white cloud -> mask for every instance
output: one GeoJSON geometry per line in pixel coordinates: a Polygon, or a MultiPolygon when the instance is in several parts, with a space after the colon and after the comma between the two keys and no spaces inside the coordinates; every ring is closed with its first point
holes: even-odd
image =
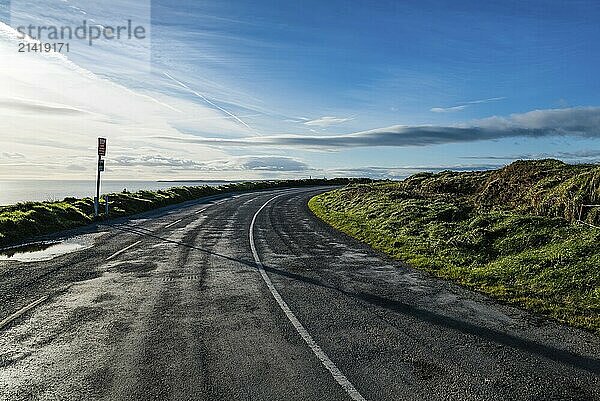
{"type": "Polygon", "coordinates": [[[111,162],[118,166],[130,167],[134,166],[155,167],[167,167],[185,170],[192,170],[201,169],[206,166],[206,164],[187,159],[182,159],[174,157],[171,157],[156,154],[152,155],[122,155],[111,158],[111,162]]]}
{"type": "Polygon", "coordinates": [[[363,178],[382,179],[389,179],[393,180],[402,179],[414,174],[421,172],[426,172],[457,171],[477,171],[494,169],[500,167],[500,164],[459,164],[457,165],[441,165],[435,166],[419,165],[409,166],[387,167],[367,167],[345,168],[331,169],[326,172],[330,176],[337,176],[363,178]]]}
{"type": "Polygon", "coordinates": [[[304,126],[305,125],[311,126],[326,127],[339,124],[352,120],[352,118],[342,118],[330,116],[324,116],[322,117],[317,119],[311,120],[304,122],[304,126]]]}
{"type": "Polygon", "coordinates": [[[491,160],[506,160],[529,159],[553,158],[572,161],[593,162],[600,160],[600,149],[587,149],[585,150],[563,151],[536,153],[525,153],[509,155],[489,155],[467,156],[459,157],[462,159],[491,160]]]}
{"type": "Polygon", "coordinates": [[[46,103],[46,104],[30,99],[6,98],[4,99],[0,99],[0,109],[3,109],[24,112],[37,116],[41,114],[57,116],[63,116],[84,114],[89,113],[83,110],[65,105],[59,104],[46,103]]]}
{"type": "Polygon", "coordinates": [[[89,169],[84,166],[77,164],[69,164],[66,168],[67,170],[77,172],[87,171],[89,169]]]}
{"type": "MultiPolygon", "coordinates": [[[[153,91],[148,88],[160,88],[153,85],[135,91],[94,74],[76,65],[60,54],[18,53],[16,34],[12,28],[0,22],[0,141],[0,148],[7,154],[28,154],[27,164],[10,166],[5,165],[0,172],[0,178],[40,177],[40,165],[57,167],[47,174],[50,178],[73,177],[76,171],[69,167],[72,157],[94,157],[97,136],[108,137],[108,158],[118,154],[147,155],[169,152],[200,161],[225,158],[227,154],[220,150],[200,145],[190,146],[148,138],[160,136],[184,137],[177,127],[184,126],[201,133],[222,133],[230,137],[247,135],[250,131],[220,110],[196,102],[188,98],[153,91]]],[[[136,170],[136,178],[155,177],[155,170],[136,170]]],[[[123,170],[112,174],[112,178],[130,177],[130,172],[123,170]]]]}
{"type": "Polygon", "coordinates": [[[480,104],[498,101],[506,99],[505,97],[496,97],[492,98],[482,99],[463,102],[456,106],[448,107],[435,107],[430,109],[431,112],[440,113],[444,113],[461,111],[474,104],[480,104]]]}
{"type": "Polygon", "coordinates": [[[23,159],[26,157],[23,154],[15,152],[16,153],[6,152],[2,152],[0,155],[2,159],[23,159]]]}
{"type": "Polygon", "coordinates": [[[461,106],[456,106],[444,108],[440,107],[431,108],[430,110],[431,112],[440,113],[455,112],[464,110],[467,106],[465,105],[459,105],[461,106]]]}
{"type": "Polygon", "coordinates": [[[492,102],[497,101],[504,100],[507,98],[505,97],[494,97],[492,98],[491,98],[476,100],[464,102],[466,104],[478,104],[492,102]]]}
{"type": "Polygon", "coordinates": [[[204,171],[208,172],[231,171],[264,171],[297,172],[310,170],[310,167],[304,162],[295,158],[278,156],[242,156],[232,157],[201,162],[192,160],[160,155],[143,155],[139,156],[123,155],[112,159],[117,166],[124,167],[166,167],[177,170],[186,171],[204,171]]]}
{"type": "MultiPolygon", "coordinates": [[[[275,156],[241,156],[228,161],[222,166],[226,169],[241,170],[256,170],[269,171],[292,172],[298,172],[312,170],[305,162],[294,158],[275,156]]],[[[211,163],[214,165],[219,163],[217,161],[211,163]]]]}
{"type": "Polygon", "coordinates": [[[397,147],[420,146],[488,140],[515,137],[532,137],[537,138],[553,136],[566,136],[584,138],[600,138],[600,107],[582,107],[578,108],[537,110],[521,114],[513,114],[507,117],[492,117],[460,124],[445,126],[407,126],[399,125],[347,134],[318,136],[300,135],[285,135],[243,138],[239,139],[205,138],[189,136],[185,138],[161,138],[181,143],[195,143],[213,146],[267,146],[308,148],[318,150],[327,150],[358,147],[393,146],[397,147]]]}

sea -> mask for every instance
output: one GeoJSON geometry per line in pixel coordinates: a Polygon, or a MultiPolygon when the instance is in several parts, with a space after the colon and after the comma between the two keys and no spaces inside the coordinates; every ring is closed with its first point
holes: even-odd
{"type": "MultiPolygon", "coordinates": [[[[8,205],[20,202],[29,201],[55,201],[64,199],[66,197],[74,197],[79,198],[95,196],[96,186],[96,180],[0,180],[0,205],[8,205]]],[[[154,190],[165,189],[176,186],[197,186],[208,185],[215,186],[222,185],[234,182],[233,181],[148,181],[102,180],[101,193],[110,193],[121,192],[125,189],[130,192],[134,192],[140,190],[154,190]]]]}

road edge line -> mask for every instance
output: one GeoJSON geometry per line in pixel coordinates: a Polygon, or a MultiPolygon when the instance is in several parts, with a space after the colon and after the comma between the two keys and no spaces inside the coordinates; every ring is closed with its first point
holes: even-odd
{"type": "Polygon", "coordinates": [[[254,239],[254,229],[256,220],[261,211],[272,201],[277,198],[285,194],[281,194],[273,197],[263,204],[254,215],[249,228],[249,237],[251,250],[257,267],[263,280],[274,298],[288,319],[314,354],[320,361],[325,368],[329,371],[333,378],[354,401],[367,401],[348,379],[315,341],[310,334],[298,319],[289,307],[275,287],[266,272],[258,254],[254,239]]]}
{"type": "Polygon", "coordinates": [[[182,221],[183,221],[184,218],[180,218],[182,219],[179,219],[163,227],[165,229],[171,227],[176,224],[182,221]]]}
{"type": "Polygon", "coordinates": [[[112,259],[126,251],[141,243],[142,241],[140,240],[116,252],[107,258],[106,261],[108,261],[112,259]]]}
{"type": "Polygon", "coordinates": [[[0,322],[0,330],[11,323],[15,320],[42,303],[51,297],[48,295],[43,297],[42,297],[26,306],[9,316],[0,322]]]}

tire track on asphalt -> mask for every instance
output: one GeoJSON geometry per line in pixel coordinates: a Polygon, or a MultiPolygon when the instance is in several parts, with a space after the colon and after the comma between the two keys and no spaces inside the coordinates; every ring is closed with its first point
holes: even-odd
{"type": "MultiPolygon", "coordinates": [[[[180,242],[167,240],[156,234],[162,230],[170,227],[188,218],[194,217],[210,208],[210,207],[220,205],[228,200],[224,199],[215,202],[213,201],[199,210],[191,214],[185,216],[165,226],[152,229],[124,223],[117,225],[108,224],[107,226],[125,233],[134,234],[140,236],[145,236],[181,245],[186,245],[180,242]],[[120,226],[126,226],[126,229],[120,226]]],[[[57,292],[53,292],[35,300],[15,312],[0,322],[0,330],[2,330],[20,317],[32,310],[52,297],[57,292]]],[[[38,283],[45,278],[59,271],[65,267],[62,263],[46,271],[29,281],[18,284],[9,289],[13,291],[29,287],[38,283]]],[[[110,261],[143,241],[140,240],[110,255],[105,261],[110,261]]],[[[193,207],[193,204],[188,207],[193,207]]]]}

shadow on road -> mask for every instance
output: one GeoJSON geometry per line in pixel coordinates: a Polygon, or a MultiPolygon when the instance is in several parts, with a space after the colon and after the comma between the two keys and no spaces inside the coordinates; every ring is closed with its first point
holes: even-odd
{"type": "Polygon", "coordinates": [[[399,313],[410,316],[429,323],[471,335],[529,353],[534,354],[598,374],[600,373],[600,359],[579,355],[575,353],[554,347],[545,345],[538,342],[500,331],[443,315],[398,301],[365,292],[350,292],[324,283],[316,279],[265,266],[266,271],[292,279],[333,290],[353,298],[399,313]]]}
{"type": "MultiPolygon", "coordinates": [[[[450,329],[520,350],[529,354],[536,354],[545,358],[591,372],[595,374],[600,374],[600,359],[579,355],[575,353],[554,347],[545,345],[538,342],[507,333],[443,315],[438,313],[413,306],[403,302],[364,292],[350,292],[325,283],[317,279],[275,268],[264,265],[265,271],[294,280],[329,289],[339,293],[391,311],[409,316],[434,325],[450,329]]],[[[111,225],[115,229],[150,237],[210,254],[217,257],[240,263],[253,268],[258,268],[254,260],[244,260],[228,256],[181,242],[160,237],[147,229],[127,224],[111,225]]]]}

